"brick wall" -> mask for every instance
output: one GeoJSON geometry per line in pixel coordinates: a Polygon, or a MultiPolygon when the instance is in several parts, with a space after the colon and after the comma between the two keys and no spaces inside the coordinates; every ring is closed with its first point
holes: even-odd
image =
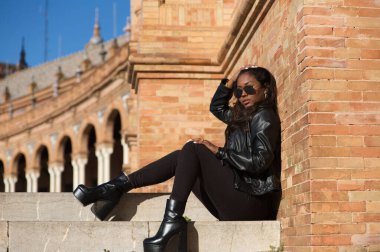
{"type": "MultiPolygon", "coordinates": [[[[244,36],[244,47],[240,56],[228,63],[235,69],[250,62],[266,67],[275,75],[278,84],[280,114],[282,122],[282,172],[283,198],[278,216],[282,225],[282,240],[287,251],[380,251],[380,103],[380,7],[378,1],[356,0],[291,1],[279,0],[273,2],[264,18],[253,32],[236,31],[233,36],[244,36]]],[[[216,143],[222,139],[224,126],[208,113],[208,102],[218,83],[216,74],[213,78],[194,77],[187,68],[182,68],[182,74],[168,74],[171,78],[155,78],[143,78],[139,80],[139,149],[141,166],[179,147],[190,137],[199,135],[210,136],[216,143]]],[[[169,39],[155,48],[158,52],[169,51],[165,46],[169,39]]],[[[170,189],[170,183],[148,190],[157,191],[170,189]]],[[[231,67],[222,67],[218,76],[229,74],[231,67]]],[[[258,13],[249,13],[247,19],[252,18],[258,13]]],[[[176,72],[175,66],[166,71],[176,72]]],[[[191,29],[195,29],[198,24],[193,24],[191,29]]],[[[202,43],[197,43],[198,48],[202,48],[202,43]]],[[[266,1],[255,1],[260,5],[266,1]]],[[[203,34],[205,41],[210,37],[203,34]]],[[[211,49],[210,54],[219,51],[211,49]]],[[[238,8],[238,4],[231,6],[238,8]]]]}

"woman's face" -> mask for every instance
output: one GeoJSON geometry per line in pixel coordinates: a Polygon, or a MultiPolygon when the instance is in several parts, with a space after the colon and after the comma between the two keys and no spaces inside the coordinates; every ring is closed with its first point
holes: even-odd
{"type": "Polygon", "coordinates": [[[265,88],[261,85],[259,81],[257,81],[255,77],[248,73],[242,73],[237,80],[237,89],[241,89],[242,90],[242,94],[240,98],[238,98],[239,102],[246,108],[250,107],[264,100],[265,96],[264,92],[265,88]],[[245,86],[253,86],[255,93],[253,94],[247,94],[247,93],[244,89],[245,86]]]}

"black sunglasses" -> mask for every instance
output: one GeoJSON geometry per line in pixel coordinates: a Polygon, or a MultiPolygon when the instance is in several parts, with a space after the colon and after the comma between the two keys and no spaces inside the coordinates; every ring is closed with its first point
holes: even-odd
{"type": "Polygon", "coordinates": [[[248,86],[244,86],[241,90],[241,88],[237,88],[234,90],[234,94],[236,98],[240,98],[242,96],[243,92],[243,89],[247,95],[253,95],[257,92],[256,91],[253,86],[249,85],[246,85],[248,86]]]}

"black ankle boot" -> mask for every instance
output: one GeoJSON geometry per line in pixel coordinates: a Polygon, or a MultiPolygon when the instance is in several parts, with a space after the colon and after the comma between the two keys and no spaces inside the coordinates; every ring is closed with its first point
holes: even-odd
{"type": "Polygon", "coordinates": [[[187,222],[182,216],[184,212],[186,203],[173,200],[174,199],[168,199],[167,202],[163,220],[157,233],[154,237],[148,238],[144,240],[144,252],[163,252],[166,246],[171,238],[177,235],[179,236],[178,247],[178,252],[187,252],[187,222]]]}
{"type": "Polygon", "coordinates": [[[123,172],[120,175],[108,182],[95,187],[89,188],[82,184],[75,189],[73,193],[76,198],[85,206],[86,206],[92,203],[96,203],[92,206],[91,210],[95,215],[95,216],[101,220],[104,220],[106,217],[119,201],[122,195],[127,192],[134,188],[127,177],[123,172]]]}

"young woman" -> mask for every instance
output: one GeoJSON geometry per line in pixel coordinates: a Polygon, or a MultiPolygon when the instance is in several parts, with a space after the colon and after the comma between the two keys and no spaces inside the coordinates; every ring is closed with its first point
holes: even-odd
{"type": "Polygon", "coordinates": [[[211,213],[220,220],[275,220],[281,196],[280,174],[281,170],[281,136],[280,121],[277,108],[277,95],[276,82],[272,74],[263,67],[249,66],[240,69],[231,80],[223,79],[215,92],[210,105],[210,111],[219,119],[227,124],[224,147],[218,147],[206,140],[200,139],[195,139],[186,143],[181,150],[177,150],[129,175],[121,174],[109,182],[93,188],[88,188],[83,185],[79,185],[74,192],[75,197],[85,205],[95,203],[91,209],[99,219],[103,220],[117,203],[122,195],[132,189],[160,183],[175,176],[172,192],[167,202],[163,220],[157,234],[153,237],[144,240],[144,251],[164,251],[169,239],[179,234],[179,251],[187,251],[187,221],[182,217],[189,194],[191,190],[211,213]],[[229,102],[234,93],[236,99],[234,105],[230,107],[229,102]]]}

